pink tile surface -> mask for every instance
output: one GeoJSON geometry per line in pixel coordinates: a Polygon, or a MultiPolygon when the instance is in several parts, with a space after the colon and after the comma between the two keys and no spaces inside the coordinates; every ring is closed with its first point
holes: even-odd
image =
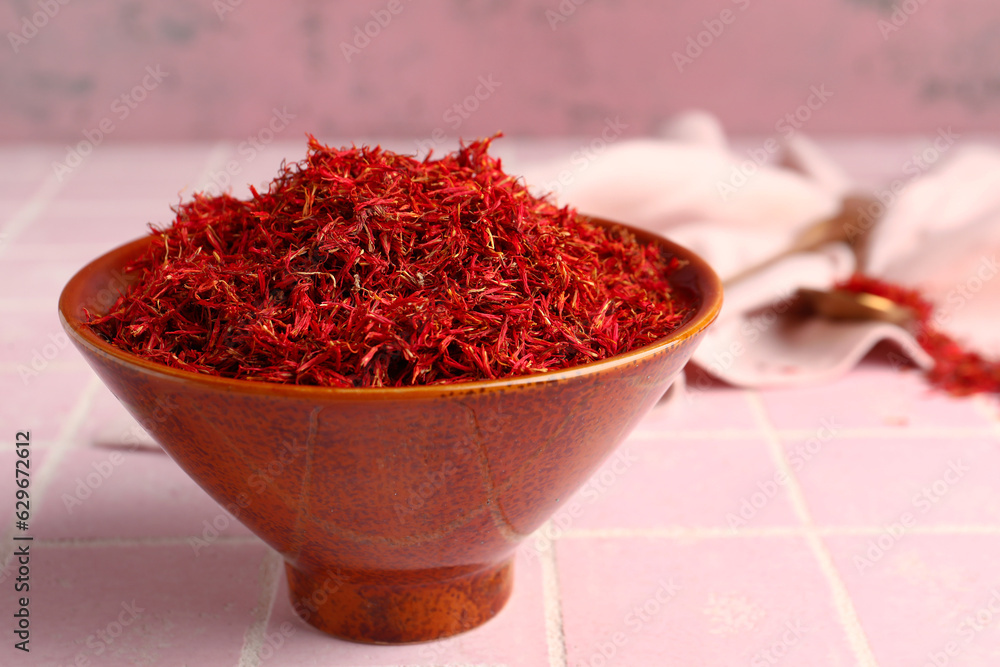
{"type": "Polygon", "coordinates": [[[782,657],[789,664],[845,665],[854,663],[844,633],[837,620],[828,585],[803,541],[796,538],[760,538],[687,541],[632,538],[612,540],[567,540],[558,544],[559,581],[564,607],[564,630],[569,665],[650,665],[665,664],[719,666],[770,664],[768,658],[782,657]]]}
{"type": "MultiPolygon", "coordinates": [[[[909,438],[874,438],[860,437],[830,442],[819,449],[813,458],[804,462],[797,475],[814,520],[821,525],[875,526],[911,524],[915,527],[950,525],[992,525],[1000,515],[1000,487],[997,483],[997,472],[1000,468],[1000,437],[909,438]]],[[[789,444],[786,449],[791,457],[798,446],[789,444]]]]}
{"type": "Polygon", "coordinates": [[[197,186],[207,161],[213,150],[210,144],[164,146],[153,159],[141,146],[113,145],[101,147],[85,158],[81,164],[65,177],[60,194],[62,199],[85,203],[108,199],[109,189],[121,200],[144,200],[176,203],[182,193],[189,195],[197,186]]]}
{"type": "Polygon", "coordinates": [[[74,370],[86,367],[83,359],[71,344],[61,325],[55,303],[51,307],[38,310],[23,311],[11,316],[5,326],[0,332],[0,364],[4,364],[9,370],[14,370],[25,386],[29,386],[43,373],[69,368],[74,370]]]}
{"type": "Polygon", "coordinates": [[[886,541],[879,547],[877,537],[859,536],[829,538],[828,542],[880,667],[947,666],[973,667],[1000,664],[1000,572],[996,567],[1000,554],[1000,537],[993,535],[954,535],[944,539],[928,536],[906,536],[893,543],[886,541]]]}
{"type": "Polygon", "coordinates": [[[679,400],[658,404],[637,426],[634,435],[645,437],[669,437],[673,434],[691,431],[702,432],[712,429],[724,428],[751,431],[756,428],[754,415],[743,391],[733,388],[714,384],[703,374],[692,374],[679,400]]]}
{"type": "Polygon", "coordinates": [[[95,391],[86,414],[73,440],[78,446],[101,447],[118,449],[159,448],[142,427],[128,412],[113,394],[103,385],[95,391]]]}
{"type": "Polygon", "coordinates": [[[59,294],[68,280],[80,267],[62,262],[42,261],[35,257],[20,257],[13,243],[0,264],[0,284],[6,285],[4,297],[16,296],[22,299],[31,299],[39,303],[51,304],[52,309],[56,307],[59,294]]]}
{"type": "Polygon", "coordinates": [[[0,206],[0,225],[16,210],[17,206],[27,200],[51,173],[51,162],[59,158],[59,152],[55,147],[21,146],[9,146],[4,149],[4,158],[0,163],[0,199],[8,202],[10,206],[0,206]]]}
{"type": "Polygon", "coordinates": [[[212,156],[212,160],[205,165],[200,187],[212,193],[227,191],[240,198],[248,197],[250,193],[249,186],[253,185],[259,190],[266,189],[267,184],[276,177],[279,172],[282,161],[295,162],[305,157],[307,148],[307,138],[303,132],[289,132],[278,136],[278,140],[266,145],[251,145],[245,142],[228,142],[218,145],[212,156]]]}
{"type": "MultiPolygon", "coordinates": [[[[101,253],[147,233],[148,223],[169,224],[174,218],[169,206],[177,202],[175,194],[169,198],[151,199],[104,199],[97,201],[63,200],[55,202],[46,208],[32,226],[17,237],[12,250],[20,244],[40,245],[45,244],[58,246],[70,244],[97,246],[97,251],[76,264],[70,264],[66,268],[75,270],[101,253]]],[[[69,278],[72,272],[64,277],[69,278]]]]}
{"type": "MultiPolygon", "coordinates": [[[[254,608],[257,603],[261,562],[268,550],[260,545],[224,545],[195,557],[185,545],[88,547],[72,549],[34,544],[29,548],[32,573],[29,608],[31,623],[30,656],[14,649],[10,640],[0,645],[0,664],[13,665],[61,666],[82,663],[104,667],[200,665],[237,665],[247,627],[254,619],[254,608]]],[[[4,606],[10,610],[13,601],[5,590],[4,606]]]]}
{"type": "Polygon", "coordinates": [[[134,449],[135,440],[131,446],[89,446],[67,452],[60,461],[36,516],[34,534],[40,539],[61,539],[193,537],[189,546],[194,554],[213,544],[219,536],[247,536],[252,534],[205,493],[165,454],[147,449],[134,449]],[[170,512],[161,511],[169,506],[170,512]]]}
{"type": "MultiPolygon", "coordinates": [[[[279,562],[149,442],[141,429],[71,350],[59,346],[55,301],[68,276],[99,252],[144,233],[147,221],[166,222],[178,189],[210,180],[236,158],[233,183],[271,179],[282,156],[301,156],[305,140],[284,135],[251,158],[238,143],[102,149],[38,205],[38,212],[0,251],[0,421],[12,436],[16,428],[32,429],[38,495],[32,500],[32,653],[29,661],[0,646],[0,664],[64,667],[81,656],[93,665],[448,666],[520,665],[541,667],[768,665],[896,667],[936,665],[992,665],[1000,662],[997,619],[1000,585],[995,566],[1000,550],[1000,402],[951,399],[929,391],[916,373],[897,373],[874,357],[843,379],[820,387],[750,393],[689,378],[688,397],[656,406],[606,464],[518,554],[514,597],[500,616],[476,631],[441,642],[404,648],[349,644],[322,635],[293,616],[279,562]],[[145,610],[99,656],[86,639],[111,625],[133,600],[145,610]],[[22,381],[37,352],[45,363],[22,381]],[[69,513],[65,497],[85,494],[69,513]],[[208,536],[212,544],[196,550],[193,545],[208,536]]],[[[0,150],[0,201],[23,202],[37,194],[51,164],[53,147],[0,150]]],[[[0,512],[0,608],[14,610],[12,447],[0,447],[0,512]]],[[[832,145],[837,158],[867,174],[891,173],[910,145],[847,143],[832,145]]],[[[509,156],[544,155],[544,147],[511,141],[509,156]]]]}
{"type": "Polygon", "coordinates": [[[768,391],[761,394],[769,417],[778,428],[812,430],[820,426],[825,418],[844,428],[882,428],[898,430],[902,434],[925,428],[986,428],[990,423],[970,401],[951,397],[930,390],[916,371],[908,370],[897,372],[891,366],[877,363],[863,363],[848,376],[824,385],[768,391]],[[851,390],[863,381],[866,390],[862,392],[851,390]]]}
{"type": "Polygon", "coordinates": [[[659,529],[675,527],[728,527],[790,525],[798,523],[787,496],[787,486],[770,458],[762,438],[738,439],[693,439],[664,437],[660,439],[630,438],[553,517],[553,532],[558,535],[568,530],[635,529],[659,529]]]}
{"type": "Polygon", "coordinates": [[[34,440],[41,444],[51,444],[59,436],[68,415],[80,399],[83,391],[93,379],[93,373],[82,367],[79,371],[44,370],[36,375],[23,376],[15,369],[0,372],[0,383],[4,388],[4,396],[0,403],[0,422],[12,431],[19,429],[31,429],[34,440]]]}

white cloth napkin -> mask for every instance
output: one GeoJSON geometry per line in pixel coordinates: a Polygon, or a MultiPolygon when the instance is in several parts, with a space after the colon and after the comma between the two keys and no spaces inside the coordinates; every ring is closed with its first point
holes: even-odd
{"type": "Polygon", "coordinates": [[[897,325],[870,321],[837,321],[789,316],[789,300],[799,287],[827,290],[856,270],[921,290],[938,306],[938,325],[980,351],[1000,355],[1000,266],[1000,151],[980,145],[956,146],[930,171],[893,190],[879,191],[888,207],[876,203],[862,224],[871,226],[864,266],[860,266],[846,243],[830,243],[809,252],[798,252],[757,271],[745,272],[787,249],[807,227],[839,212],[845,194],[866,194],[819,146],[801,134],[763,144],[761,148],[741,154],[730,148],[717,121],[704,113],[688,113],[671,122],[660,139],[624,140],[604,146],[598,155],[594,145],[542,164],[524,165],[521,171],[537,193],[552,192],[559,203],[571,204],[579,211],[653,230],[692,249],[708,261],[726,283],[724,309],[693,357],[694,362],[724,381],[741,386],[785,386],[826,381],[846,373],[880,341],[893,341],[917,366],[928,367],[932,362],[911,334],[897,325]]]}

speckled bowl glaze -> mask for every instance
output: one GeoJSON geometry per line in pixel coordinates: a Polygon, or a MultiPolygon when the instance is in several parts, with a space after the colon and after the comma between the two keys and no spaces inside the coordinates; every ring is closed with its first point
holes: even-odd
{"type": "Polygon", "coordinates": [[[633,352],[565,370],[501,380],[426,387],[345,389],[295,386],[226,379],[182,371],[151,363],[107,344],[84,325],[84,309],[104,313],[130,280],[122,270],[149,242],[142,238],[109,252],[81,269],[64,288],[59,305],[62,322],[77,347],[108,387],[172,457],[202,488],[284,557],[294,608],[307,622],[335,636],[362,642],[396,643],[432,640],[475,628],[499,612],[511,593],[513,556],[520,542],[541,525],[594,471],[665,392],[720,309],[723,288],[712,270],[692,252],[645,232],[629,228],[642,241],[658,243],[687,262],[675,282],[696,295],[697,309],[690,321],[669,336],[633,352]]]}

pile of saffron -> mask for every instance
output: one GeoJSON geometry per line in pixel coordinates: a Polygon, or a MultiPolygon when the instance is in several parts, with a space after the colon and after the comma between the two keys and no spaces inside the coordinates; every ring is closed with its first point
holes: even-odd
{"type": "Polygon", "coordinates": [[[1000,362],[987,359],[976,352],[964,349],[962,345],[952,337],[936,328],[933,323],[934,306],[916,290],[910,289],[860,274],[856,274],[836,287],[857,293],[870,293],[887,299],[912,311],[914,320],[911,328],[916,340],[934,361],[934,367],[927,372],[927,379],[932,386],[957,396],[1000,392],[1000,362]]]}
{"type": "Polygon", "coordinates": [[[492,139],[476,141],[438,159],[418,159],[375,147],[331,149],[310,136],[306,159],[285,165],[264,193],[252,188],[249,200],[198,194],[174,207],[175,219],[168,228],[154,228],[146,252],[126,269],[138,278],[105,315],[90,314],[89,326],[111,344],[151,361],[184,370],[252,381],[343,387],[392,387],[486,380],[556,370],[606,358],[657,341],[683,324],[693,313],[693,296],[670,282],[683,263],[656,244],[642,244],[625,230],[606,228],[544,198],[535,197],[488,152],[492,139]]]}

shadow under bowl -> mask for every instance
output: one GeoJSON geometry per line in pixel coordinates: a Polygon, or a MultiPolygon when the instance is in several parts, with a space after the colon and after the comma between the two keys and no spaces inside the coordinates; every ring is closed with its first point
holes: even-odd
{"type": "Polygon", "coordinates": [[[647,346],[605,360],[558,371],[499,380],[401,388],[329,388],[235,380],[172,369],[111,346],[86,326],[84,310],[103,315],[132,280],[123,269],[143,252],[150,238],[137,239],[98,258],[76,273],[61,293],[59,311],[64,328],[104,383],[165,450],[213,498],[284,557],[293,606],[303,619],[327,633],[358,642],[397,643],[433,640],[475,628],[497,614],[511,594],[513,556],[520,542],[538,528],[596,469],[670,386],[721,307],[722,285],[705,262],[686,249],[641,230],[597,219],[598,224],[628,228],[641,242],[658,244],[687,263],[671,281],[694,296],[695,310],[689,321],[671,334],[647,346]]]}

